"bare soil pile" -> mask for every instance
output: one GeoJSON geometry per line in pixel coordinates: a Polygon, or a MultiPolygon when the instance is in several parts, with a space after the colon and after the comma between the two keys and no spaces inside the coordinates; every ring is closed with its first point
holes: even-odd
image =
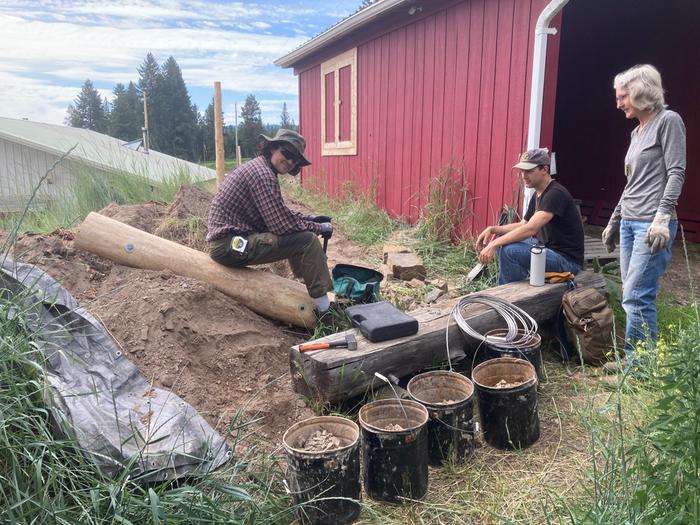
{"type": "MultiPolygon", "coordinates": [[[[35,264],[53,276],[77,298],[84,307],[99,319],[123,348],[126,355],[137,364],[143,375],[156,386],[172,390],[189,402],[220,431],[224,432],[232,418],[240,411],[239,424],[258,419],[251,428],[267,439],[269,448],[277,447],[285,430],[295,422],[314,414],[293,391],[289,374],[289,348],[306,338],[308,334],[296,332],[260,316],[204,283],[163,271],[150,271],[125,267],[73,247],[73,231],[59,230],[47,235],[24,235],[15,243],[13,256],[21,261],[35,264]]],[[[113,204],[99,212],[145,231],[155,233],[184,244],[203,237],[206,210],[212,194],[193,188],[183,188],[171,206],[153,202],[141,205],[118,206],[113,204]]],[[[290,272],[284,261],[268,269],[286,275],[290,272]]]]}

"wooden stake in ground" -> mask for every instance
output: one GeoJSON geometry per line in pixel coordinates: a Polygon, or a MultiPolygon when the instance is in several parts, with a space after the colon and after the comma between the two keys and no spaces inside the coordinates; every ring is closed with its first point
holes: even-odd
{"type": "Polygon", "coordinates": [[[228,268],[213,261],[207,254],[148,233],[92,211],[80,226],[75,237],[75,248],[88,251],[130,267],[154,270],[169,270],[176,274],[205,282],[261,315],[303,327],[312,328],[315,324],[314,306],[305,288],[301,283],[281,277],[269,272],[263,272],[248,268],[228,268]]]}
{"type": "Polygon", "coordinates": [[[223,181],[225,173],[225,152],[224,147],[223,124],[221,93],[221,82],[217,81],[214,84],[214,101],[215,131],[216,170],[217,178],[217,186],[223,181]]]}

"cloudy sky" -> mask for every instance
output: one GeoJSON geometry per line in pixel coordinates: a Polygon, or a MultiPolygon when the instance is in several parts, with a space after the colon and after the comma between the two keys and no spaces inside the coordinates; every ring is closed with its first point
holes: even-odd
{"type": "Polygon", "coordinates": [[[161,64],[172,54],[180,66],[192,100],[203,111],[213,96],[213,81],[222,81],[224,111],[226,123],[233,123],[235,103],[241,104],[247,94],[253,93],[261,104],[264,122],[278,123],[283,102],[287,102],[292,117],[298,122],[297,101],[297,80],[290,70],[277,67],[272,62],[357,9],[362,0],[259,0],[255,1],[197,0],[0,0],[0,116],[61,124],[64,120],[67,106],[75,99],[85,79],[89,78],[102,95],[109,97],[115,84],[138,80],[137,69],[150,51],[161,64]]]}

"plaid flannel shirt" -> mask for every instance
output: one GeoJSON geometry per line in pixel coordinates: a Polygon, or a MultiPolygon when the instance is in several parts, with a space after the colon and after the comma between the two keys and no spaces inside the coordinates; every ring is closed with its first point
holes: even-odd
{"type": "Polygon", "coordinates": [[[208,210],[206,240],[210,241],[222,238],[228,234],[241,235],[268,232],[279,235],[308,230],[318,234],[322,233],[320,224],[310,221],[308,216],[290,210],[284,203],[277,175],[273,170],[268,160],[262,156],[258,156],[228,174],[217,189],[208,210]]]}

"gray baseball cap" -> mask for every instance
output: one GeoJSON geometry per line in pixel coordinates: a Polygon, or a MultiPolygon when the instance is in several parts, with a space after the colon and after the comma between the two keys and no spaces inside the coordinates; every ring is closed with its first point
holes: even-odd
{"type": "Polygon", "coordinates": [[[526,151],[519,156],[519,162],[512,167],[523,170],[530,170],[541,165],[550,165],[550,159],[548,150],[545,148],[537,148],[526,151]]]}

